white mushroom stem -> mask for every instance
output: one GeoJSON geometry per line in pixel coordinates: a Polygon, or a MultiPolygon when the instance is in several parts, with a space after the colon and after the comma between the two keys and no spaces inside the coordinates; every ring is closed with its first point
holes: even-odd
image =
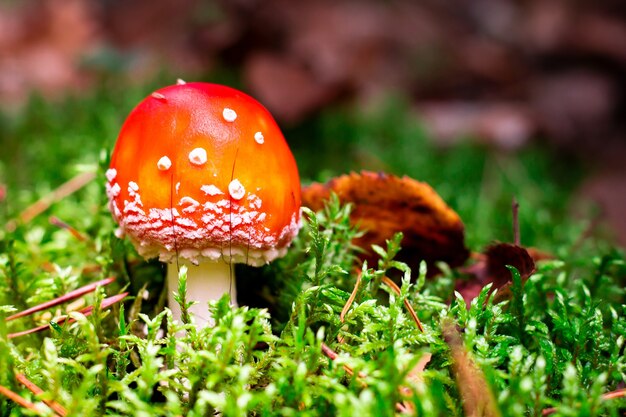
{"type": "MultiPolygon", "coordinates": [[[[187,276],[187,301],[197,301],[189,310],[194,317],[197,329],[216,324],[208,311],[208,301],[220,299],[226,293],[230,293],[231,305],[237,306],[234,270],[230,265],[223,261],[206,261],[196,265],[180,260],[179,266],[186,265],[188,269],[187,276]]],[[[181,322],[181,308],[174,298],[174,294],[178,292],[179,272],[176,263],[168,264],[167,271],[168,299],[168,306],[172,311],[174,320],[181,322]]]]}

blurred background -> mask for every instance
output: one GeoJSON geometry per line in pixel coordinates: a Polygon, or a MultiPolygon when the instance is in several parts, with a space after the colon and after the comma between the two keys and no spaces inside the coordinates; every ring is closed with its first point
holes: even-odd
{"type": "MultiPolygon", "coordinates": [[[[353,170],[384,170],[429,181],[469,224],[478,217],[479,198],[501,199],[506,206],[518,190],[534,210],[549,198],[565,198],[555,187],[564,187],[575,196],[596,201],[598,217],[609,220],[611,229],[623,245],[626,241],[626,7],[623,0],[574,1],[570,0],[391,0],[385,1],[261,0],[0,0],[0,185],[36,189],[43,182],[67,178],[64,162],[79,163],[80,152],[90,152],[94,163],[101,148],[111,148],[122,121],[133,106],[154,88],[173,83],[176,78],[227,83],[248,92],[268,107],[285,131],[306,182],[353,170]],[[490,153],[479,165],[456,160],[452,148],[467,147],[480,154],[490,153]],[[56,158],[41,157],[49,149],[43,131],[59,136],[56,158]],[[492,170],[502,170],[508,179],[495,191],[489,180],[492,170]],[[477,186],[474,193],[459,197],[460,177],[477,186]],[[50,165],[45,176],[27,174],[28,164],[50,165]],[[547,171],[556,179],[542,183],[547,171]],[[517,181],[518,176],[533,178],[531,182],[517,181]],[[64,103],[59,108],[42,103],[64,103]]],[[[531,241],[537,218],[522,225],[531,241]]],[[[558,219],[546,218],[544,227],[558,229],[558,219]]],[[[509,236],[490,231],[491,238],[509,236]]],[[[585,211],[583,221],[594,223],[585,211]]],[[[504,231],[510,220],[500,222],[504,231]]]]}

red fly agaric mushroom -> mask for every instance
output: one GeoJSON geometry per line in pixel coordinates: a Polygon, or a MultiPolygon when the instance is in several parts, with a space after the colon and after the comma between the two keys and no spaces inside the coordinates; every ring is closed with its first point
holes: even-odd
{"type": "MultiPolygon", "coordinates": [[[[209,321],[206,303],[230,291],[235,305],[233,263],[244,263],[259,266],[282,256],[300,227],[300,182],[295,160],[278,126],[268,111],[258,102],[240,91],[216,84],[180,82],[176,85],[158,90],[143,100],[129,115],[120,132],[106,176],[110,210],[120,227],[117,231],[128,236],[140,255],[146,258],[158,257],[163,262],[188,264],[187,284],[188,298],[199,302],[191,310],[199,325],[209,321]]],[[[169,305],[177,319],[180,313],[179,307],[172,297],[178,283],[178,272],[173,265],[168,265],[169,305]]]]}

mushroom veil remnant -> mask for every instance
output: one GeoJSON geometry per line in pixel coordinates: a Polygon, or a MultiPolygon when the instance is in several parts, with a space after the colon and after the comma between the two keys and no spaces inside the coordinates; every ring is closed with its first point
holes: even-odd
{"type": "Polygon", "coordinates": [[[282,256],[299,230],[300,218],[300,181],[295,160],[280,130],[270,114],[260,103],[242,92],[225,86],[195,82],[165,87],[149,95],[129,115],[120,132],[106,176],[106,187],[111,213],[119,225],[119,236],[126,235],[144,258],[157,258],[168,263],[169,306],[178,319],[180,310],[172,295],[177,288],[178,276],[176,264],[188,264],[187,298],[200,302],[191,309],[199,326],[210,322],[207,302],[229,292],[235,304],[234,262],[260,266],[282,256]]]}

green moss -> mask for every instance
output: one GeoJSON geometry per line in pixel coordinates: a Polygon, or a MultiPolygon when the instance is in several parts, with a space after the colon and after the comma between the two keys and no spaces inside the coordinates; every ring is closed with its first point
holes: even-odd
{"type": "MultiPolygon", "coordinates": [[[[426,280],[426,271],[412,271],[394,259],[399,239],[375,250],[381,258],[377,265],[361,265],[351,239],[360,232],[348,224],[349,209],[334,198],[321,213],[305,212],[305,226],[286,257],[262,269],[239,268],[240,293],[250,307],[231,309],[225,297],[209,306],[217,325],[197,331],[189,324],[173,324],[169,310],[163,310],[163,271],[158,263],[141,261],[131,247],[113,236],[114,225],[105,208],[102,180],[59,202],[31,222],[0,234],[0,315],[9,315],[11,305],[21,309],[113,274],[117,283],[86,297],[86,303],[98,305],[107,293],[131,292],[125,304],[86,317],[76,314],[77,323],[53,326],[54,330],[10,340],[6,335],[34,325],[39,318],[26,318],[0,326],[0,383],[32,400],[51,397],[67,408],[70,415],[205,416],[220,411],[224,416],[254,415],[367,416],[394,415],[400,400],[412,402],[417,416],[463,415],[457,382],[451,367],[450,349],[442,337],[441,321],[451,320],[460,328],[466,349],[484,373],[503,416],[540,415],[545,408],[557,407],[557,416],[619,415],[625,404],[620,398],[604,402],[600,395],[623,386],[626,368],[623,348],[626,331],[624,286],[626,273],[623,254],[593,234],[580,244],[577,240],[584,227],[569,217],[573,190],[582,174],[555,156],[533,147],[515,154],[494,151],[466,142],[449,149],[435,147],[405,103],[395,100],[366,113],[333,108],[286,132],[306,182],[358,169],[384,170],[429,182],[464,219],[470,248],[476,251],[493,240],[511,240],[510,202],[513,196],[521,203],[520,219],[522,242],[553,253],[557,259],[540,262],[537,272],[523,284],[513,270],[512,299],[495,305],[487,287],[469,305],[452,289],[459,272],[442,267],[443,275],[426,280]],[[89,237],[84,242],[47,223],[47,215],[58,216],[89,237]],[[14,380],[11,373],[22,372],[46,391],[37,399],[14,380]],[[407,383],[407,375],[426,354],[432,355],[418,384],[407,383]],[[380,279],[391,270],[400,278],[400,295],[388,290],[380,279]],[[420,332],[403,305],[406,300],[414,307],[425,330],[420,332]],[[339,318],[360,273],[361,281],[343,321],[339,318]],[[339,354],[333,361],[323,354],[323,345],[339,354]],[[407,397],[401,397],[400,387],[408,388],[407,397]]],[[[111,148],[121,122],[133,105],[153,88],[108,85],[90,95],[55,104],[36,99],[15,117],[2,116],[1,182],[8,185],[8,198],[0,204],[0,223],[5,223],[34,201],[81,170],[99,170],[101,179],[107,158],[101,150],[111,148]]],[[[0,396],[0,416],[27,414],[5,398],[0,396]]],[[[183,285],[179,287],[179,300],[188,302],[183,285]]]]}

